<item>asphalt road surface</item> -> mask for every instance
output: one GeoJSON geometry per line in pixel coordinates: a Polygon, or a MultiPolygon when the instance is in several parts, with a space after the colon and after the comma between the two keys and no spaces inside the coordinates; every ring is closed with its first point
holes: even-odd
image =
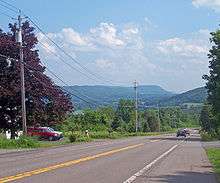
{"type": "Polygon", "coordinates": [[[44,149],[39,149],[30,151],[5,153],[0,154],[0,182],[6,182],[39,183],[49,182],[58,183],[62,182],[83,183],[142,183],[146,182],[153,183],[162,183],[166,182],[173,183],[216,183],[216,179],[201,143],[198,134],[193,134],[186,140],[172,136],[144,137],[138,137],[116,140],[106,140],[95,142],[44,149]]]}

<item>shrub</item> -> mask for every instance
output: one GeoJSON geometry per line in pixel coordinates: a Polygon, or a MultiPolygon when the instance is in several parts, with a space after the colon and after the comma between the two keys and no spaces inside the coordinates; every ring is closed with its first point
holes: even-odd
{"type": "Polygon", "coordinates": [[[105,131],[100,131],[98,132],[92,132],[90,133],[90,137],[94,139],[102,139],[109,138],[109,132],[105,131]]]}
{"type": "Polygon", "coordinates": [[[70,142],[72,142],[70,143],[76,142],[77,138],[77,134],[72,133],[68,136],[70,142]]]}
{"type": "Polygon", "coordinates": [[[30,137],[24,136],[20,136],[19,139],[15,140],[16,139],[7,139],[4,137],[0,137],[0,148],[12,148],[10,149],[15,148],[13,149],[20,148],[35,148],[40,146],[39,142],[35,139],[30,137]]]}
{"type": "Polygon", "coordinates": [[[85,136],[81,135],[83,136],[79,136],[77,139],[77,142],[88,142],[93,140],[89,137],[85,136]]]}
{"type": "Polygon", "coordinates": [[[211,141],[219,139],[218,138],[218,134],[217,134],[214,132],[208,132],[210,133],[202,131],[200,133],[202,140],[203,141],[211,141]]]}
{"type": "Polygon", "coordinates": [[[18,147],[21,148],[34,148],[39,147],[39,141],[38,143],[37,139],[30,137],[24,136],[20,136],[19,139],[16,140],[17,144],[18,147]]]}

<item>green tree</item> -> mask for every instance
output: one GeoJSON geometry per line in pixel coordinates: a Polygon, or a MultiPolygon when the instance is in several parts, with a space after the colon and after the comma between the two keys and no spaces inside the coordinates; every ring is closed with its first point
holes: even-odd
{"type": "Polygon", "coordinates": [[[216,130],[220,127],[220,30],[215,31],[217,32],[212,32],[211,35],[212,36],[210,40],[213,45],[209,52],[208,57],[210,59],[209,63],[209,67],[210,71],[209,70],[209,75],[205,75],[204,74],[203,79],[207,80],[206,87],[208,90],[208,102],[212,105],[213,113],[215,117],[216,121],[214,124],[213,128],[216,130]]]}
{"type": "Polygon", "coordinates": [[[150,130],[149,125],[147,121],[143,121],[142,124],[142,131],[145,132],[149,132],[150,130]]]}
{"type": "Polygon", "coordinates": [[[131,120],[134,110],[134,104],[132,100],[127,100],[121,99],[119,102],[118,107],[116,113],[116,115],[124,121],[124,122],[129,123],[131,120]]]}
{"type": "Polygon", "coordinates": [[[157,113],[153,110],[147,110],[149,111],[145,111],[144,116],[149,126],[150,131],[153,132],[160,131],[160,119],[158,117],[157,113]]]}
{"type": "Polygon", "coordinates": [[[121,118],[116,115],[114,118],[113,123],[112,121],[111,127],[113,130],[117,130],[117,127],[118,129],[123,122],[121,118]]]}
{"type": "Polygon", "coordinates": [[[211,110],[209,106],[205,105],[204,105],[200,115],[200,121],[202,129],[208,132],[210,132],[212,128],[211,125],[212,127],[211,122],[211,110]]]}
{"type": "MultiPolygon", "coordinates": [[[[63,122],[63,121],[72,109],[72,103],[69,96],[45,74],[45,69],[40,60],[39,53],[37,49],[37,44],[38,42],[37,37],[34,32],[34,28],[30,26],[29,22],[27,21],[22,24],[22,42],[24,55],[25,71],[25,85],[26,93],[25,97],[27,117],[27,125],[30,126],[38,124],[45,126],[55,126],[55,125],[63,122]]],[[[0,28],[0,54],[10,58],[15,58],[9,62],[4,57],[0,56],[0,106],[0,128],[2,129],[11,131],[11,138],[15,138],[16,132],[17,130],[22,129],[21,108],[20,77],[20,64],[15,59],[19,59],[19,52],[18,45],[15,40],[17,25],[9,24],[10,32],[4,33],[0,28]]]]}

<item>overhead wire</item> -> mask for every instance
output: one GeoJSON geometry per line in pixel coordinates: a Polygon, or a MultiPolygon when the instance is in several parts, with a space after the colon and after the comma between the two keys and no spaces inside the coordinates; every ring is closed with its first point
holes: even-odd
{"type": "MultiPolygon", "coordinates": [[[[86,100],[81,97],[77,96],[79,95],[74,94],[65,88],[61,86],[58,87],[60,87],[66,92],[70,94],[70,95],[75,97],[85,102],[93,105],[94,107],[96,102],[97,103],[99,102],[97,101],[96,100],[89,97],[83,94],[82,94],[77,91],[73,89],[70,90],[77,92],[78,94],[88,99],[89,101],[90,99],[90,102],[86,100]]],[[[66,86],[70,86],[69,87],[71,86],[69,85],[58,76],[52,71],[48,68],[46,66],[46,71],[47,69],[49,73],[50,73],[66,86]]],[[[5,55],[0,54],[0,57],[2,57],[6,59],[14,60],[14,61],[18,62],[18,60],[7,56],[5,55]]],[[[24,63],[25,67],[30,70],[34,71],[39,72],[38,70],[31,68],[30,64],[29,66],[25,61],[24,63]]],[[[104,103],[108,105],[110,104],[108,103],[104,103]]]]}
{"type": "MultiPolygon", "coordinates": [[[[95,104],[86,100],[81,97],[77,96],[78,95],[74,94],[63,87],[62,86],[58,86],[60,87],[66,92],[70,94],[70,95],[75,97],[87,103],[94,105],[95,104]]],[[[17,62],[19,60],[12,58],[11,58],[7,56],[0,54],[1,57],[8,59],[13,60],[17,62]]],[[[27,66],[27,63],[24,63],[24,66],[28,69],[34,71],[38,71],[35,69],[29,67],[31,66],[27,66]]],[[[57,78],[59,78],[59,80],[66,84],[65,82],[56,75],[57,78]]],[[[55,75],[54,72],[53,75],[55,75]]],[[[48,68],[47,69],[48,71],[48,68]]],[[[41,82],[42,84],[42,81],[41,82]]]]}
{"type": "Polygon", "coordinates": [[[1,12],[0,10],[0,14],[5,16],[11,19],[14,19],[12,16],[4,12],[1,12]]]}
{"type": "MultiPolygon", "coordinates": [[[[56,78],[62,83],[64,84],[64,86],[72,87],[67,83],[61,78],[51,70],[47,67],[46,66],[46,70],[56,78]]],[[[92,101],[95,102],[97,101],[93,101],[94,100],[89,97],[83,94],[82,94],[77,91],[73,89],[72,90],[78,93],[86,98],[87,98],[92,101]]]]}
{"type": "MultiPolygon", "coordinates": [[[[92,102],[82,98],[82,97],[79,96],[71,92],[62,86],[58,86],[64,91],[72,96],[73,96],[85,102],[94,106],[94,102],[93,104],[92,102]]],[[[28,66],[25,62],[24,66],[30,71],[31,69],[31,71],[40,72],[35,69],[29,67],[31,66],[28,66]]],[[[68,86],[64,81],[55,74],[52,72],[51,72],[55,77],[56,75],[57,80],[58,78],[60,82],[65,83],[66,86],[68,86]]],[[[44,83],[41,81],[39,81],[39,77],[38,80],[39,82],[44,83]]],[[[35,77],[36,79],[36,76],[35,77]]],[[[44,84],[45,86],[45,83],[44,84]]]]}
{"type": "Polygon", "coordinates": [[[104,81],[104,83],[111,83],[109,84],[113,85],[115,84],[111,82],[106,80],[101,79],[102,77],[103,79],[103,77],[96,74],[95,74],[86,67],[79,62],[79,61],[74,58],[61,47],[51,38],[33,21],[28,15],[27,17],[28,19],[40,32],[50,41],[62,52],[68,57],[75,63],[80,67],[86,71],[91,75],[98,79],[99,80],[104,81]]]}
{"type": "Polygon", "coordinates": [[[4,3],[8,6],[9,6],[14,9],[18,11],[20,10],[20,9],[9,3],[3,0],[0,0],[0,2],[4,3]]]}
{"type": "MultiPolygon", "coordinates": [[[[37,29],[52,43],[62,52],[68,57],[81,68],[94,77],[99,80],[105,83],[108,83],[112,85],[115,85],[115,83],[110,80],[106,80],[105,78],[98,74],[93,72],[85,66],[78,61],[78,60],[73,57],[68,53],[59,45],[51,38],[50,38],[42,28],[40,28],[40,26],[28,16],[26,16],[23,12],[23,14],[37,29]]],[[[21,11],[20,9],[9,3],[3,0],[0,0],[0,2],[5,3],[4,7],[5,7],[15,12],[21,11]],[[15,9],[12,9],[13,7],[15,9]],[[10,7],[8,7],[9,5],[10,7]],[[10,8],[11,6],[12,8],[10,8]]]]}
{"type": "MultiPolygon", "coordinates": [[[[17,13],[19,12],[14,9],[4,4],[0,3],[0,7],[1,6],[15,13],[17,13]]],[[[1,2],[2,2],[2,1],[1,0],[1,2]]]]}
{"type": "MultiPolygon", "coordinates": [[[[75,63],[81,68],[83,69],[92,76],[99,80],[110,83],[114,85],[114,84],[109,81],[101,79],[103,77],[101,76],[97,76],[99,75],[95,74],[88,69],[88,68],[83,65],[78,61],[74,58],[61,47],[45,33],[29,16],[26,16],[31,23],[49,40],[51,42],[61,51],[75,63]]],[[[0,0],[0,5],[8,9],[9,10],[17,13],[20,12],[20,9],[9,3],[3,0],[0,0]],[[5,5],[1,3],[5,3],[7,5],[5,5]]],[[[52,53],[65,63],[67,65],[78,72],[79,72],[88,78],[94,80],[94,78],[92,78],[87,75],[80,70],[74,67],[63,59],[63,58],[54,52],[50,50],[51,54],[52,53]]],[[[10,18],[14,18],[9,15],[5,14],[5,16],[9,17],[10,18]]],[[[39,41],[40,45],[41,44],[48,49],[44,44],[39,41]]],[[[66,82],[63,82],[62,80],[62,82],[66,84],[66,82]]],[[[6,55],[5,58],[8,58],[6,55]]],[[[56,78],[58,79],[57,76],[56,78]]],[[[16,60],[15,58],[14,60],[16,60]]],[[[96,79],[95,81],[97,81],[96,79]]]]}
{"type": "Polygon", "coordinates": [[[43,45],[41,46],[48,51],[50,53],[55,56],[61,61],[65,64],[70,68],[73,70],[78,72],[82,74],[82,76],[83,76],[96,82],[98,82],[98,80],[90,77],[86,74],[84,73],[80,70],[74,67],[70,64],[64,59],[62,58],[64,57],[62,57],[49,48],[44,44],[40,41],[37,42],[41,44],[39,45],[43,45]]]}

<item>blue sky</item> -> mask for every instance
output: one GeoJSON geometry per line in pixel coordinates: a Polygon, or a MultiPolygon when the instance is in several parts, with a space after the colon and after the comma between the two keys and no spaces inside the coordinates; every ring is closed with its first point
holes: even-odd
{"type": "MultiPolygon", "coordinates": [[[[168,90],[179,92],[205,85],[201,78],[203,74],[208,72],[208,61],[206,55],[210,46],[209,41],[209,32],[217,29],[220,19],[220,0],[135,0],[80,0],[76,1],[68,0],[63,1],[41,0],[36,1],[20,0],[6,0],[17,7],[21,7],[24,12],[38,22],[48,35],[63,47],[69,53],[92,71],[101,75],[107,79],[112,80],[121,85],[131,85],[136,78],[140,84],[154,84],[159,85],[168,90]]],[[[67,66],[62,63],[48,52],[48,48],[56,53],[61,54],[42,34],[36,32],[40,41],[44,44],[47,49],[39,46],[41,58],[49,68],[71,85],[76,84],[103,84],[100,82],[95,82],[84,77],[79,73],[72,70],[67,66]]],[[[0,14],[0,27],[6,30],[9,19],[0,14]]],[[[0,5],[0,11],[12,15],[16,14],[7,10],[0,5]]],[[[72,62],[63,56],[63,58],[76,67],[72,62]]]]}

